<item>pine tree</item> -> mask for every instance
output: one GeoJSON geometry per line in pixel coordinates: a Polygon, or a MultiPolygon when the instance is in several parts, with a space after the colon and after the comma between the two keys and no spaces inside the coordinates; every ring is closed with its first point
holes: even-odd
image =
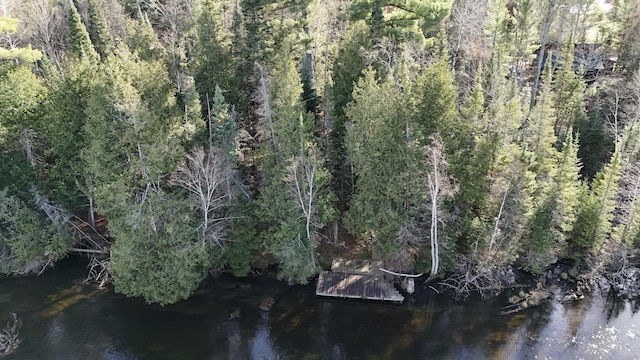
{"type": "Polygon", "coordinates": [[[113,41],[110,32],[99,7],[98,0],[87,0],[88,14],[88,33],[90,39],[101,59],[105,59],[113,51],[113,41]]]}
{"type": "Polygon", "coordinates": [[[235,64],[232,55],[232,48],[230,36],[224,28],[220,17],[221,3],[207,0],[201,4],[196,24],[196,32],[198,40],[195,47],[194,64],[194,75],[196,83],[196,87],[204,106],[207,98],[212,98],[218,86],[225,91],[225,99],[239,110],[246,107],[241,96],[234,70],[235,64]]]}
{"type": "Polygon", "coordinates": [[[345,140],[347,119],[345,115],[346,106],[353,100],[352,94],[355,85],[361,77],[366,65],[364,56],[361,52],[361,48],[369,48],[371,44],[369,29],[363,22],[355,22],[349,29],[333,65],[333,85],[330,90],[330,94],[332,105],[331,113],[333,122],[332,126],[329,153],[329,165],[333,178],[332,188],[338,197],[338,205],[339,209],[345,209],[353,194],[353,175],[346,156],[345,140]]]}
{"type": "Polygon", "coordinates": [[[396,251],[393,240],[406,219],[404,207],[404,202],[411,191],[406,185],[406,176],[408,156],[406,121],[409,114],[405,105],[406,99],[392,80],[377,83],[375,71],[369,69],[358,83],[353,95],[354,101],[347,109],[346,114],[350,122],[347,129],[347,139],[346,146],[356,179],[354,196],[351,202],[345,221],[350,230],[356,234],[370,237],[378,256],[388,256],[396,251]]]}
{"type": "Polygon", "coordinates": [[[71,245],[71,237],[65,234],[65,229],[59,228],[47,221],[45,216],[34,209],[28,204],[21,200],[8,194],[7,189],[0,189],[0,274],[16,275],[40,274],[58,260],[64,257],[71,245]]]}
{"type": "Polygon", "coordinates": [[[88,32],[85,26],[82,22],[81,18],[73,1],[69,1],[68,25],[69,27],[69,44],[72,56],[79,60],[86,60],[92,63],[97,63],[99,60],[99,56],[93,46],[88,32]]]}
{"type": "Polygon", "coordinates": [[[333,200],[332,194],[328,189],[330,177],[324,165],[324,160],[318,150],[311,115],[304,113],[304,105],[301,100],[302,84],[298,68],[289,47],[285,44],[275,60],[275,65],[269,77],[261,82],[256,97],[260,107],[261,120],[259,133],[262,139],[263,160],[261,164],[261,173],[267,184],[261,191],[258,201],[258,216],[267,229],[262,235],[265,246],[279,261],[281,268],[278,276],[293,283],[306,283],[310,277],[317,273],[316,248],[316,234],[333,216],[332,204],[333,200]]]}
{"type": "Polygon", "coordinates": [[[365,20],[371,29],[373,37],[376,41],[387,35],[399,38],[421,38],[426,37],[430,38],[436,35],[440,29],[440,25],[447,16],[450,8],[450,2],[444,2],[436,0],[431,0],[420,2],[410,2],[394,1],[388,2],[377,0],[358,0],[351,3],[349,12],[352,20],[365,20]]]}
{"type": "Polygon", "coordinates": [[[526,268],[535,273],[540,273],[549,265],[554,262],[560,257],[566,256],[567,239],[571,234],[578,210],[578,202],[580,189],[579,176],[581,166],[577,157],[578,141],[573,139],[572,134],[568,131],[568,135],[562,147],[562,151],[557,154],[555,173],[552,182],[542,200],[537,206],[531,220],[531,228],[525,243],[524,259],[526,268]]]}
{"type": "MultiPolygon", "coordinates": [[[[586,116],[586,111],[584,105],[584,100],[585,84],[581,76],[574,71],[573,54],[574,49],[573,38],[570,38],[563,55],[563,65],[555,72],[552,87],[552,98],[555,114],[554,133],[558,140],[558,145],[563,143],[569,129],[580,127],[586,116]]],[[[580,74],[585,69],[578,69],[580,74]]]]}
{"type": "Polygon", "coordinates": [[[579,199],[578,212],[569,243],[570,247],[570,255],[574,255],[584,254],[585,251],[592,251],[597,253],[603,250],[611,230],[613,216],[613,212],[615,208],[615,195],[617,191],[620,166],[620,155],[617,151],[612,157],[609,163],[596,177],[593,181],[590,188],[586,184],[582,187],[579,199]]]}

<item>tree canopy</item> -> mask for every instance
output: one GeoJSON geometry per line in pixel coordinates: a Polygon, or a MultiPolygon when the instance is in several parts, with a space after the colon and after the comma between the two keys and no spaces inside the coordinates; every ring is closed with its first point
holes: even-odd
{"type": "Polygon", "coordinates": [[[278,266],[278,277],[291,283],[306,283],[330,263],[331,254],[383,260],[391,271],[428,272],[462,294],[505,286],[512,266],[538,275],[561,258],[593,271],[615,265],[639,250],[638,201],[640,85],[637,3],[617,1],[609,12],[585,1],[479,1],[329,0],[277,1],[182,0],[162,1],[86,0],[51,2],[24,1],[0,21],[0,272],[8,274],[39,273],[69,253],[78,252],[101,258],[117,292],[165,305],[187,298],[210,272],[229,271],[242,276],[255,267],[278,266]]]}

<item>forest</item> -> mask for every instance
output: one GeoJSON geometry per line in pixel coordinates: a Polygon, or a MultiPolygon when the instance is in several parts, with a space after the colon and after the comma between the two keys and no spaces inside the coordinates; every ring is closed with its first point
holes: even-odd
{"type": "Polygon", "coordinates": [[[381,259],[392,272],[424,273],[458,296],[492,293],[512,282],[516,270],[538,275],[559,261],[569,261],[583,276],[617,278],[640,261],[640,4],[633,0],[187,0],[0,0],[0,275],[39,275],[72,253],[87,257],[89,277],[102,285],[111,282],[117,292],[164,305],[188,298],[208,275],[225,271],[240,277],[277,264],[279,278],[291,284],[307,284],[337,253],[364,259],[381,259]]]}

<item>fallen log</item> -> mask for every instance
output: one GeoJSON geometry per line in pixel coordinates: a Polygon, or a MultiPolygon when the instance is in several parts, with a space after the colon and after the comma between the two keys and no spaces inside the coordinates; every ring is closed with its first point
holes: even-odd
{"type": "Polygon", "coordinates": [[[19,337],[19,332],[20,322],[17,317],[16,313],[12,313],[12,318],[6,325],[4,329],[0,333],[0,356],[4,356],[9,354],[16,350],[21,340],[19,337]]]}
{"type": "Polygon", "coordinates": [[[510,305],[503,307],[500,315],[506,315],[518,312],[528,308],[537,306],[548,300],[552,298],[553,294],[549,291],[544,289],[534,289],[526,293],[522,291],[517,295],[515,295],[509,298],[510,305]]]}

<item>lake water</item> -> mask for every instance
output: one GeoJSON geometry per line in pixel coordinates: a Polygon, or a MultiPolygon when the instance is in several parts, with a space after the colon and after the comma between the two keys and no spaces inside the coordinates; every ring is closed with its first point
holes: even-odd
{"type": "Polygon", "coordinates": [[[23,340],[16,352],[4,359],[17,360],[58,359],[62,360],[83,359],[122,360],[141,359],[480,359],[640,359],[640,320],[637,303],[603,298],[596,293],[590,298],[567,304],[552,301],[542,306],[506,316],[500,316],[501,309],[506,303],[506,295],[486,300],[456,301],[427,289],[420,289],[415,300],[400,305],[358,301],[317,298],[314,293],[314,282],[307,286],[289,287],[267,276],[241,279],[223,278],[206,282],[201,290],[188,300],[171,306],[150,306],[138,299],[129,299],[114,293],[111,289],[101,291],[82,283],[85,273],[83,265],[75,260],[68,260],[38,278],[0,278],[0,317],[4,323],[12,311],[17,313],[23,324],[20,334],[23,340]],[[276,297],[277,302],[269,313],[258,310],[258,305],[265,296],[276,297]],[[226,315],[238,307],[241,311],[241,318],[229,321],[226,315]]]}

